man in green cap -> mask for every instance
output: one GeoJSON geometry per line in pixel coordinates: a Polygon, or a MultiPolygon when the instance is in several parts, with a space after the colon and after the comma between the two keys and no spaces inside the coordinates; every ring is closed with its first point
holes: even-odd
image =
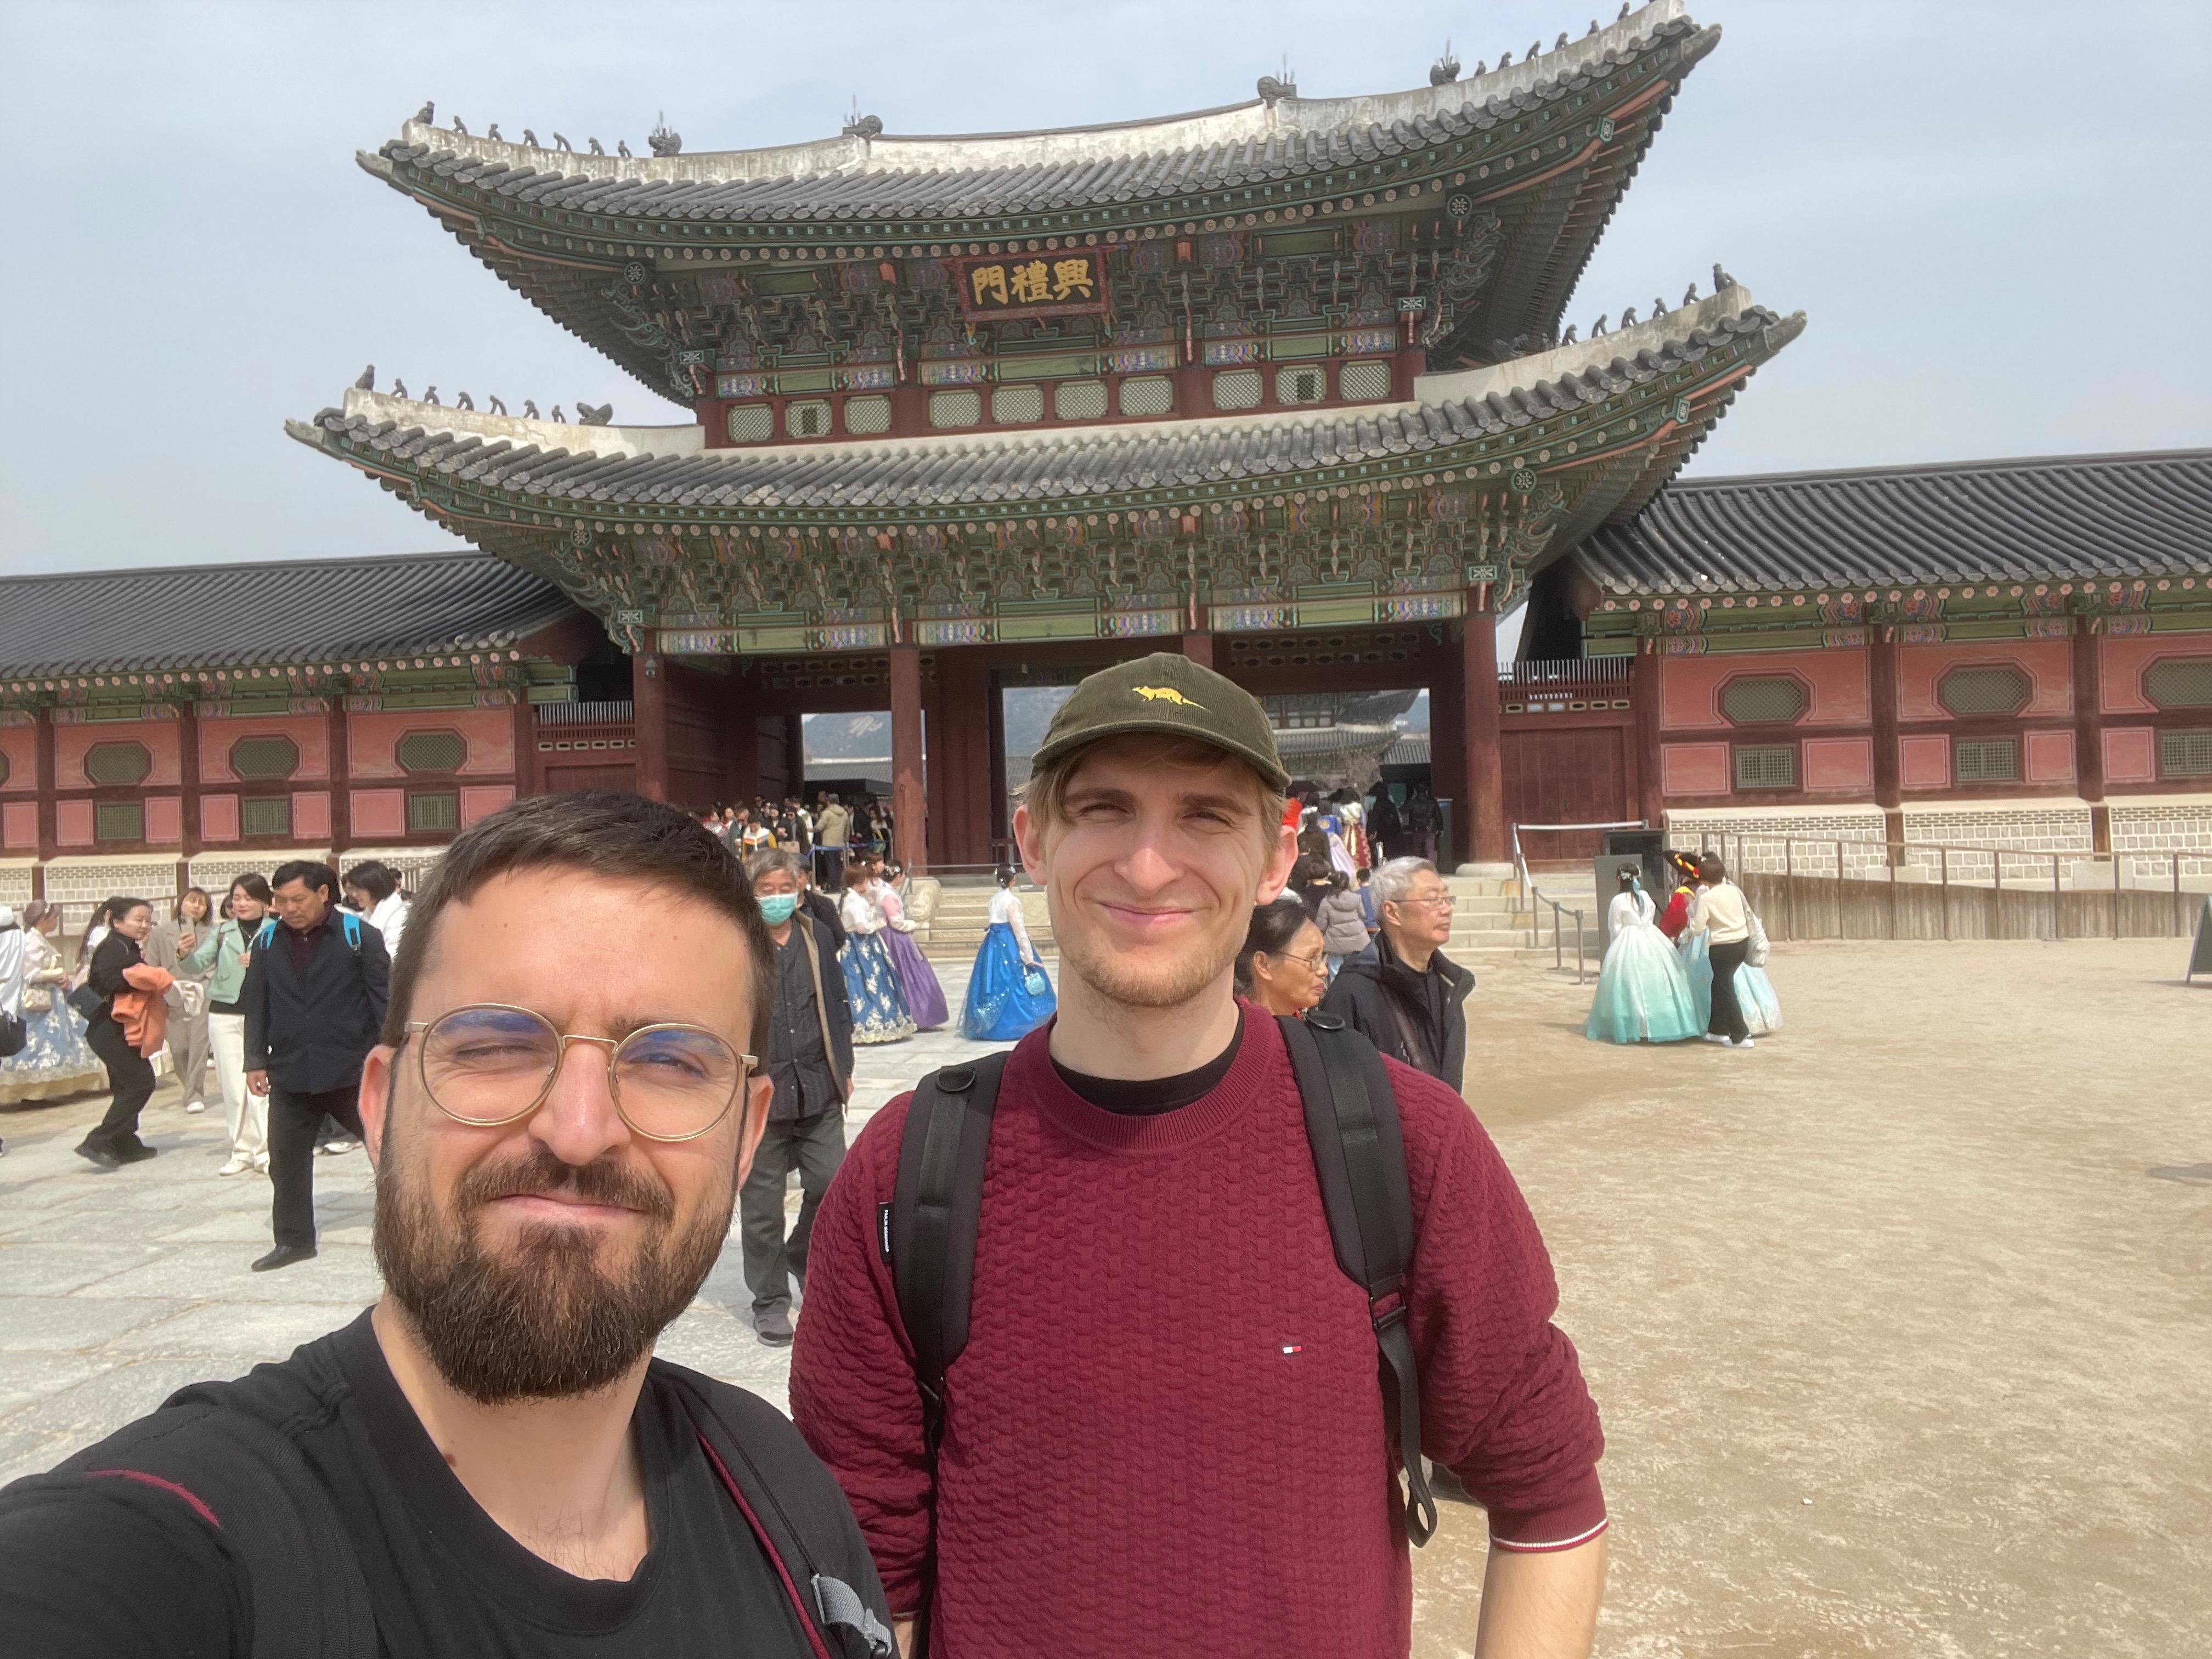
{"type": "MultiPolygon", "coordinates": [[[[900,1168],[913,1096],[892,1102],[863,1132],[818,1215],[789,1392],[795,1421],[852,1498],[907,1642],[939,1659],[1169,1653],[1403,1659],[1412,1643],[1408,1540],[1367,1295],[1339,1268],[1285,1037],[1270,1016],[1236,1000],[1232,975],[1255,908],[1279,896],[1297,851],[1282,812],[1287,780],[1259,702],[1218,673],[1163,653],[1087,678],[1052,721],[1014,827],[1025,866],[1046,892],[1062,969],[1058,1016],[1006,1057],[981,1149],[964,1341],[927,1381],[899,1304],[900,1168]]],[[[1492,1544],[1475,1650],[1486,1659],[1577,1659],[1589,1651],[1604,1570],[1601,1436],[1570,1342],[1549,1322],[1558,1298],[1543,1242],[1494,1147],[1455,1091],[1391,1060],[1415,1237],[1401,1303],[1419,1378],[1419,1449],[1454,1470],[1489,1514],[1492,1544]]]]}

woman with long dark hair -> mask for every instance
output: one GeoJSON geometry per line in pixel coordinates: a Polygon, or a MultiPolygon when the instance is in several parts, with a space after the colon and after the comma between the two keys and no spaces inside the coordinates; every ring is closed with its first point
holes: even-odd
{"type": "Polygon", "coordinates": [[[156,1156],[156,1149],[145,1145],[137,1133],[138,1117],[156,1084],[149,1055],[161,1048],[166,1035],[166,993],[173,979],[167,971],[143,963],[143,944],[154,925],[151,903],[136,897],[118,896],[107,902],[108,931],[94,949],[84,983],[99,1002],[88,1018],[87,1043],[106,1067],[112,1098],[106,1115],[74,1150],[104,1171],[156,1156]]]}
{"type": "Polygon", "coordinates": [[[997,874],[998,889],[989,903],[988,924],[972,969],[960,1025],[961,1035],[973,1041],[1015,1042],[1052,1017],[1057,1006],[1054,990],[1027,933],[1013,868],[1001,867],[997,874]]]}

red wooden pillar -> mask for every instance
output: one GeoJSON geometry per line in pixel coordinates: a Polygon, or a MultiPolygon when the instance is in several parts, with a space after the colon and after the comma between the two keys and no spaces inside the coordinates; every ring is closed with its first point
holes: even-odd
{"type": "Polygon", "coordinates": [[[2101,853],[2112,852],[2110,807],[2106,804],[2102,742],[2100,656],[2099,635],[2091,630],[2092,617],[2075,617],[2072,658],[2075,763],[2078,793],[2091,805],[2094,850],[2101,853]]]}
{"type": "Polygon", "coordinates": [[[349,844],[351,833],[349,787],[349,733],[344,693],[337,690],[329,696],[326,720],[329,754],[330,834],[332,861],[336,865],[343,850],[349,844]]]}
{"type": "Polygon", "coordinates": [[[1866,631],[1874,755],[1874,775],[1876,804],[1885,811],[1885,839],[1893,848],[1902,843],[1905,836],[1901,810],[1901,777],[1898,705],[1898,661],[1893,624],[1870,618],[1866,631]]]}
{"type": "Polygon", "coordinates": [[[890,646],[889,678],[891,708],[892,811],[895,854],[917,874],[927,867],[927,797],[924,776],[923,731],[919,647],[908,641],[890,646]]]}
{"type": "Polygon", "coordinates": [[[1631,700],[1636,745],[1637,811],[1644,822],[1653,828],[1663,827],[1665,809],[1661,767],[1661,703],[1663,661],[1659,653],[1659,637],[1640,637],[1632,666],[1631,700]]]}
{"type": "MultiPolygon", "coordinates": [[[[38,857],[41,878],[45,866],[58,855],[58,775],[52,706],[41,704],[35,711],[35,781],[38,811],[38,857]]],[[[42,884],[39,896],[44,897],[42,884]]]]}
{"type": "Polygon", "coordinates": [[[1498,679],[1495,615],[1470,607],[1463,629],[1462,684],[1466,751],[1466,843],[1470,860],[1479,864],[1504,864],[1510,860],[1510,852],[1503,792],[1501,716],[1498,679]]]}
{"type": "Polygon", "coordinates": [[[637,792],[648,799],[665,802],[668,799],[669,759],[666,666],[658,654],[646,653],[635,658],[633,684],[634,731],[637,749],[637,792]]]}
{"type": "Polygon", "coordinates": [[[1188,631],[1181,635],[1181,653],[1193,662],[1210,669],[1217,668],[1215,652],[1215,636],[1211,631],[1188,631]]]}
{"type": "Polygon", "coordinates": [[[932,732],[927,758],[929,855],[935,866],[987,867],[991,860],[993,769],[991,763],[990,676],[988,666],[975,652],[946,647],[936,652],[938,703],[943,717],[932,732]]]}
{"type": "Polygon", "coordinates": [[[180,836],[179,853],[179,893],[190,884],[190,862],[199,849],[200,745],[195,701],[186,697],[178,702],[180,804],[180,836]]]}
{"type": "MultiPolygon", "coordinates": [[[[1441,646],[1425,653],[1431,714],[1430,789],[1438,802],[1450,801],[1450,838],[1439,843],[1437,853],[1439,866],[1449,871],[1465,859],[1468,805],[1464,680],[1464,652],[1460,641],[1448,633],[1441,646]]],[[[1388,850],[1395,855],[1413,850],[1409,841],[1388,850]]]]}
{"type": "Polygon", "coordinates": [[[537,751],[538,740],[533,708],[529,700],[526,689],[518,688],[511,713],[514,752],[514,786],[517,798],[531,796],[542,792],[537,751]]]}

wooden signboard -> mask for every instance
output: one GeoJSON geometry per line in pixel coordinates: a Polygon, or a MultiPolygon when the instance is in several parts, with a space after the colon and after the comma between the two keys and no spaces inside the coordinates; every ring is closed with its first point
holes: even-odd
{"type": "Polygon", "coordinates": [[[977,321],[1004,318],[1038,318],[1106,312],[1108,305],[1105,258],[1097,250],[1065,249],[1044,253],[994,256],[963,260],[958,268],[960,301],[964,317],[977,321]]]}

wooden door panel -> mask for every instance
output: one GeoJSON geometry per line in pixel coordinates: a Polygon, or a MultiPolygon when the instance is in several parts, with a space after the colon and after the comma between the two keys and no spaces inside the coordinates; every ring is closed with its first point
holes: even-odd
{"type": "MultiPolygon", "coordinates": [[[[1628,791],[1625,727],[1604,726],[1502,732],[1502,765],[1507,818],[1513,823],[1583,823],[1622,819],[1634,815],[1628,791]]],[[[1522,836],[1525,855],[1547,861],[1590,857],[1598,850],[1599,831],[1522,836]]]]}

